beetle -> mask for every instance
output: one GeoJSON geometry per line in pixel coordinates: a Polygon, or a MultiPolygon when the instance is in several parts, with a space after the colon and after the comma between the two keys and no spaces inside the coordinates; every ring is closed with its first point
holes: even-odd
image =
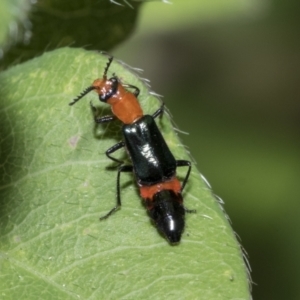
{"type": "MultiPolygon", "coordinates": [[[[185,212],[194,212],[196,211],[186,209],[183,205],[183,201],[182,192],[189,178],[191,170],[191,162],[187,160],[176,160],[170,150],[157,125],[154,119],[163,114],[164,108],[164,104],[156,111],[151,115],[144,115],[143,111],[138,100],[140,92],[139,88],[133,85],[122,83],[119,77],[114,74],[108,80],[107,73],[109,68],[114,58],[110,56],[101,79],[97,79],[68,105],[73,105],[90,92],[94,90],[98,95],[100,101],[111,105],[112,115],[97,117],[95,115],[95,121],[98,125],[118,119],[123,123],[122,130],[123,140],[109,148],[106,152],[106,156],[110,159],[119,164],[116,183],[117,183],[117,205],[99,220],[103,220],[107,218],[121,207],[120,177],[122,172],[133,172],[141,195],[150,217],[158,229],[166,238],[170,244],[179,244],[185,225],[185,212]],[[113,152],[125,147],[133,165],[125,165],[124,162],[112,156],[113,152]],[[176,169],[183,166],[189,168],[181,185],[176,176],[176,169]]],[[[92,109],[96,112],[96,108],[91,104],[92,109]]]]}

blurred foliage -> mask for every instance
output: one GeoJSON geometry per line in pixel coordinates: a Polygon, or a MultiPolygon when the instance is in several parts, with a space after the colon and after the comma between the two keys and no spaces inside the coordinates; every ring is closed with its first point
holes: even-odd
{"type": "Polygon", "coordinates": [[[134,28],[139,10],[140,2],[131,2],[132,8],[127,5],[119,5],[113,4],[108,0],[89,1],[75,0],[69,1],[47,0],[32,1],[32,5],[29,0],[13,0],[13,2],[8,2],[11,0],[3,0],[3,7],[6,3],[4,14],[10,16],[0,29],[0,39],[2,35],[7,38],[7,42],[3,44],[4,57],[0,62],[2,68],[14,64],[22,62],[42,54],[46,51],[66,46],[77,47],[82,47],[89,49],[107,51],[127,38],[134,28]]]}
{"type": "MultiPolygon", "coordinates": [[[[300,276],[300,241],[297,230],[300,226],[299,212],[300,144],[299,134],[300,94],[299,78],[298,74],[300,65],[299,15],[300,10],[298,1],[273,1],[256,2],[256,9],[245,1],[244,9],[236,9],[234,15],[225,10],[223,16],[211,13],[210,17],[204,12],[200,2],[189,8],[190,17],[185,15],[181,24],[181,12],[188,9],[186,3],[174,0],[172,22],[178,22],[174,27],[166,25],[167,31],[162,32],[155,27],[150,31],[144,24],[151,23],[145,20],[136,36],[131,43],[131,48],[119,48],[115,53],[133,65],[144,68],[144,77],[151,79],[153,90],[164,95],[164,99],[180,129],[190,133],[181,136],[197,162],[199,168],[213,186],[213,191],[224,199],[226,210],[233,222],[233,227],[242,239],[242,243],[249,254],[253,280],[253,296],[255,300],[274,299],[300,299],[298,280],[300,276]],[[194,18],[196,14],[201,14],[201,18],[194,18]],[[139,49],[139,55],[132,49],[139,49]]],[[[143,11],[143,18],[152,20],[146,6],[143,11]]]]}

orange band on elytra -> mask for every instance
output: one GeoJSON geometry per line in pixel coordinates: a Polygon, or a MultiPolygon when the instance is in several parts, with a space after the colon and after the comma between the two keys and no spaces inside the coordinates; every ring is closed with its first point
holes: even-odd
{"type": "Polygon", "coordinates": [[[179,181],[179,180],[175,177],[170,180],[153,185],[149,186],[141,186],[140,189],[140,194],[143,199],[149,199],[151,200],[156,193],[161,191],[164,190],[171,190],[175,192],[176,193],[180,193],[181,191],[181,185],[179,181]]]}

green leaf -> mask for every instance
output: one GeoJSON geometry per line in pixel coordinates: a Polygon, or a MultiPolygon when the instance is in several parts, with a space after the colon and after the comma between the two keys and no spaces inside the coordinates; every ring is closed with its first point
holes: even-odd
{"type": "MultiPolygon", "coordinates": [[[[25,61],[52,49],[66,46],[79,47],[104,51],[108,50],[122,41],[127,38],[132,31],[139,11],[140,2],[130,2],[131,8],[127,5],[117,5],[108,0],[87,1],[83,0],[38,0],[31,8],[28,14],[26,14],[26,21],[19,25],[18,41],[5,51],[4,61],[0,62],[3,68],[13,63],[25,61]]],[[[9,24],[13,24],[12,20],[9,24]]]]}
{"type": "MultiPolygon", "coordinates": [[[[102,126],[95,126],[89,103],[91,100],[99,109],[99,115],[110,114],[108,105],[99,102],[96,93],[91,93],[71,108],[68,103],[94,80],[102,75],[108,57],[78,49],[62,48],[5,71],[0,76],[0,98],[2,105],[0,112],[1,139],[0,184],[0,299],[221,299],[249,299],[248,279],[239,244],[219,204],[205,184],[195,166],[184,193],[185,206],[198,212],[194,214],[187,214],[186,227],[180,245],[170,246],[151,223],[139,196],[132,174],[122,175],[122,208],[108,219],[100,222],[100,218],[116,204],[116,170],[106,168],[114,165],[105,155],[105,150],[121,139],[119,123],[102,126]]],[[[161,104],[149,91],[146,85],[127,68],[114,61],[109,71],[109,76],[114,72],[125,82],[138,86],[141,90],[139,99],[146,113],[153,113],[161,104]]],[[[173,129],[169,117],[165,114],[159,124],[169,146],[177,159],[188,159],[188,155],[173,129]]],[[[179,168],[179,175],[182,179],[186,171],[179,168]]],[[[119,157],[126,157],[125,151],[120,151],[119,157]]]]}
{"type": "Polygon", "coordinates": [[[2,0],[0,3],[0,46],[8,47],[10,43],[11,44],[18,40],[19,32],[19,28],[23,25],[26,20],[28,11],[30,8],[30,1],[26,0],[2,0]]]}

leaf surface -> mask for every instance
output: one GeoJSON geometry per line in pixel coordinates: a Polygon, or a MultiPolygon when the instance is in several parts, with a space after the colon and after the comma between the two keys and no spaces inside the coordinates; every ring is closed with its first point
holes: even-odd
{"type": "MultiPolygon", "coordinates": [[[[121,139],[119,123],[95,126],[89,104],[91,100],[97,107],[100,115],[110,114],[109,106],[99,103],[96,93],[89,94],[72,107],[67,104],[102,74],[108,58],[82,49],[62,48],[5,71],[0,76],[0,98],[1,102],[0,117],[1,134],[0,189],[0,293],[2,299],[189,299],[249,299],[248,279],[239,244],[219,204],[201,178],[195,166],[184,192],[186,208],[196,209],[198,213],[186,215],[186,227],[180,245],[170,246],[151,223],[139,196],[132,174],[122,174],[122,208],[108,219],[100,222],[99,218],[115,206],[116,192],[116,170],[106,168],[114,165],[105,155],[105,151],[121,139]]],[[[109,71],[108,77],[114,72],[126,83],[138,86],[142,90],[139,98],[145,112],[151,114],[161,105],[149,91],[146,85],[127,68],[114,61],[109,71]]],[[[172,126],[166,113],[162,119],[157,121],[170,148],[177,159],[189,159],[172,126]]],[[[179,177],[183,179],[186,169],[178,168],[179,177]]],[[[125,151],[120,150],[117,157],[126,158],[125,151]]]]}

